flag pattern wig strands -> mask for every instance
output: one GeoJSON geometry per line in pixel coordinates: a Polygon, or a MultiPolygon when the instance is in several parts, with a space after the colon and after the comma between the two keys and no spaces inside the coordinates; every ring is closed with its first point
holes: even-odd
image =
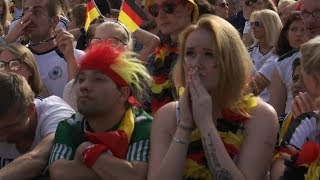
{"type": "Polygon", "coordinates": [[[86,5],[86,13],[85,30],[87,31],[92,21],[100,16],[99,10],[96,7],[94,0],[87,0],[86,5]]]}
{"type": "Polygon", "coordinates": [[[136,4],[134,0],[124,0],[119,14],[118,20],[121,22],[132,32],[136,31],[138,28],[143,22],[143,20],[145,20],[147,18],[145,14],[140,7],[136,4]]]}

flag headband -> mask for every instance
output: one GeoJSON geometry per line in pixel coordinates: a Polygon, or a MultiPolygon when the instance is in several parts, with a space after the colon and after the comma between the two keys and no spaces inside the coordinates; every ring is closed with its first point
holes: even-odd
{"type": "Polygon", "coordinates": [[[94,70],[99,71],[103,73],[112,79],[117,85],[121,87],[128,86],[128,84],[114,69],[115,66],[121,66],[121,62],[120,62],[119,58],[124,50],[123,49],[123,48],[118,47],[114,47],[111,43],[105,42],[103,43],[96,43],[92,45],[86,53],[86,54],[80,63],[80,71],[90,70],[94,70]]]}

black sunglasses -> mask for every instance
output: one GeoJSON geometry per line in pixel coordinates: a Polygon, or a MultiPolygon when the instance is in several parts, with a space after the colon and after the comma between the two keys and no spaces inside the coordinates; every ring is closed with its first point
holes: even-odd
{"type": "Polygon", "coordinates": [[[250,22],[250,26],[253,27],[253,26],[258,27],[262,27],[263,25],[264,24],[260,21],[252,21],[254,22],[250,22]]]}
{"type": "Polygon", "coordinates": [[[154,17],[157,17],[159,13],[160,9],[164,12],[168,14],[172,14],[174,11],[176,7],[179,3],[177,2],[164,2],[164,3],[160,5],[156,4],[154,4],[150,5],[148,9],[150,14],[154,17]]]}

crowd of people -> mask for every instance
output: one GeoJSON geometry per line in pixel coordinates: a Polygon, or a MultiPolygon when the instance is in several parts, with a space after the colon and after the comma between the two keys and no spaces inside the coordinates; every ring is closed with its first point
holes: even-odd
{"type": "Polygon", "coordinates": [[[320,179],[320,20],[320,1],[314,0],[124,0],[135,4],[147,17],[134,33],[117,19],[121,11],[121,0],[93,0],[101,16],[92,21],[88,29],[84,28],[87,16],[87,0],[0,0],[0,180],[27,179],[95,179],[166,179],[207,180],[212,179],[241,180],[250,179],[287,180],[296,179],[316,180],[320,179]]]}

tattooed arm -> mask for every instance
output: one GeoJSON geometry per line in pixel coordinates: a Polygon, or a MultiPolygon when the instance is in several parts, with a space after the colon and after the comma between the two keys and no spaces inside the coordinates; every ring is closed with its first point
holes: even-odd
{"type": "Polygon", "coordinates": [[[265,179],[270,165],[276,140],[276,131],[277,123],[276,114],[272,107],[260,101],[258,105],[253,111],[252,117],[245,126],[245,138],[240,150],[239,159],[238,164],[235,164],[228,154],[220,137],[214,123],[198,123],[202,136],[202,140],[209,168],[212,175],[213,179],[223,179],[227,180],[236,179],[265,179]]]}

